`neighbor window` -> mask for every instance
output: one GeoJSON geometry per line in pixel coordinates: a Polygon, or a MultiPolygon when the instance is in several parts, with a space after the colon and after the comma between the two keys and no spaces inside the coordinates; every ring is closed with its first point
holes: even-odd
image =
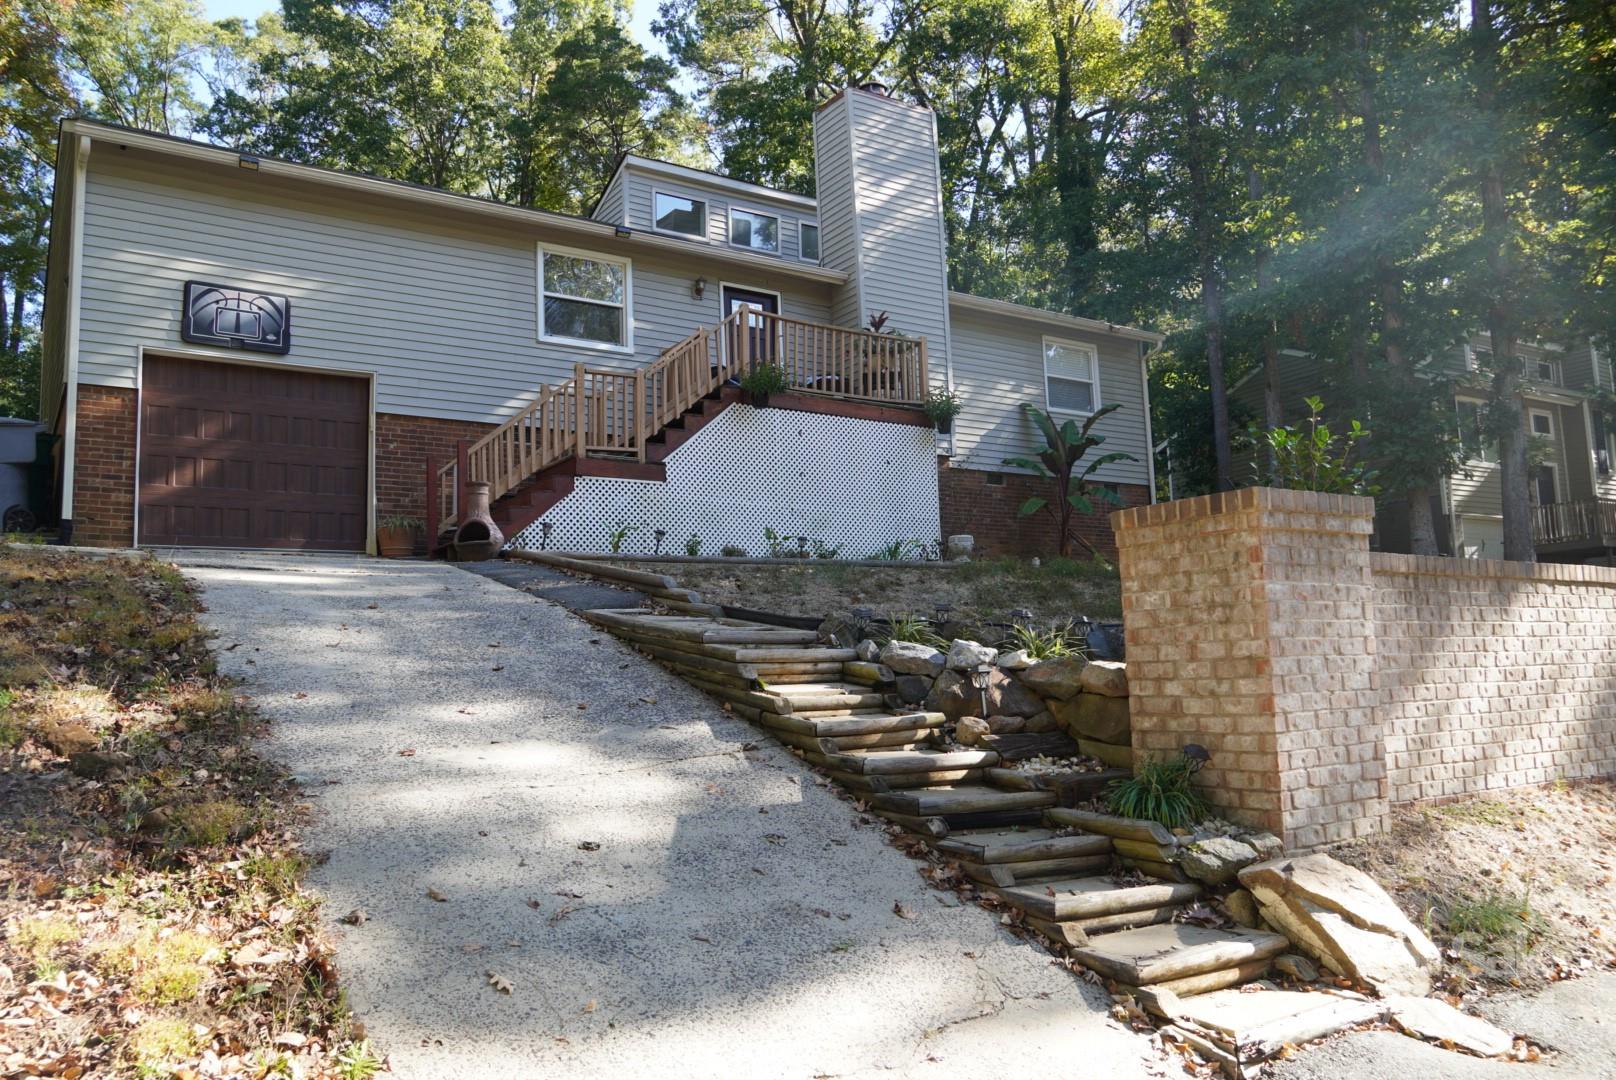
{"type": "Polygon", "coordinates": [[[629,348],[629,262],[587,253],[540,247],[540,286],[539,335],[541,339],[629,348]]]}
{"type": "Polygon", "coordinates": [[[1485,423],[1485,406],[1480,402],[1460,399],[1456,404],[1460,439],[1466,461],[1496,462],[1498,458],[1496,446],[1488,436],[1485,423]]]}
{"type": "Polygon", "coordinates": [[[1554,430],[1552,416],[1546,412],[1530,412],[1530,425],[1533,435],[1552,438],[1554,434],[1554,430]]]}
{"type": "Polygon", "coordinates": [[[813,262],[818,262],[820,258],[819,235],[818,225],[807,223],[800,223],[799,244],[799,254],[802,259],[813,262]]]}
{"type": "Polygon", "coordinates": [[[779,252],[779,218],[739,209],[730,211],[730,244],[740,247],[762,252],[775,253],[779,252]]]}
{"type": "Polygon", "coordinates": [[[1045,339],[1043,343],[1047,406],[1051,412],[1092,413],[1098,404],[1097,351],[1092,344],[1045,339]]]}
{"type": "Polygon", "coordinates": [[[706,237],[706,205],[704,201],[658,192],[654,195],[655,205],[654,225],[660,230],[698,237],[706,237]]]}

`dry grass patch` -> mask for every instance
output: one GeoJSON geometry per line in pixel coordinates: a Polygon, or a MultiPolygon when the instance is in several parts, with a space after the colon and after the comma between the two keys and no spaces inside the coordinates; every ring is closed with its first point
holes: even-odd
{"type": "Polygon", "coordinates": [[[1490,795],[1443,804],[1398,809],[1391,833],[1331,849],[1331,854],[1370,873],[1396,898],[1405,912],[1431,934],[1448,954],[1450,990],[1539,985],[1616,964],[1616,783],[1601,781],[1490,795]]]}
{"type": "Polygon", "coordinates": [[[251,707],[218,675],[192,590],[174,568],[149,560],[95,560],[46,552],[0,551],[0,731],[0,1075],[233,1076],[348,1076],[374,1056],[343,1004],[314,901],[298,884],[310,861],[298,850],[299,794],[282,770],[252,753],[260,725],[251,707]]]}

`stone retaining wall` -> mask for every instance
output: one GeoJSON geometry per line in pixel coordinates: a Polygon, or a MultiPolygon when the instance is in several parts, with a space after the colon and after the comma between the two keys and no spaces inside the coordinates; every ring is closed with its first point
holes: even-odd
{"type": "Polygon", "coordinates": [[[1208,796],[1228,815],[1278,832],[1290,847],[1305,848],[1379,831],[1394,803],[1616,772],[1616,569],[1380,555],[1367,550],[1374,505],[1369,499],[1259,488],[1125,510],[1112,516],[1118,539],[1128,646],[1135,754],[1168,754],[1190,741],[1207,746],[1214,759],[1204,774],[1208,796]]]}

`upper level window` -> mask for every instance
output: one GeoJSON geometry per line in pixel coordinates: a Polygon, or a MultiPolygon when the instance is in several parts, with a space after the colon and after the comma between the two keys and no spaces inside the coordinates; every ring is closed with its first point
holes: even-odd
{"type": "Polygon", "coordinates": [[[1553,386],[1560,385],[1559,368],[1558,362],[1551,358],[1540,358],[1535,362],[1536,380],[1541,383],[1553,386]]]}
{"type": "Polygon", "coordinates": [[[1496,445],[1488,436],[1485,423],[1485,407],[1481,402],[1461,399],[1456,404],[1460,439],[1465,459],[1471,461],[1497,462],[1498,458],[1496,445]]]}
{"type": "Polygon", "coordinates": [[[1091,344],[1045,338],[1043,344],[1047,407],[1053,412],[1091,413],[1097,408],[1099,398],[1097,349],[1091,344]]]}
{"type": "Polygon", "coordinates": [[[542,340],[618,348],[631,348],[629,304],[631,287],[629,262],[591,253],[541,246],[539,250],[540,303],[539,308],[539,335],[542,340]]]}
{"type": "Polygon", "coordinates": [[[730,243],[736,246],[766,253],[779,253],[779,221],[777,217],[744,210],[732,209],[730,213],[730,243]]]}
{"type": "Polygon", "coordinates": [[[799,254],[802,259],[807,261],[816,262],[820,261],[819,230],[817,225],[802,221],[799,225],[799,254]]]}
{"type": "Polygon", "coordinates": [[[659,230],[706,238],[706,205],[705,201],[659,192],[654,194],[654,224],[659,230]]]}

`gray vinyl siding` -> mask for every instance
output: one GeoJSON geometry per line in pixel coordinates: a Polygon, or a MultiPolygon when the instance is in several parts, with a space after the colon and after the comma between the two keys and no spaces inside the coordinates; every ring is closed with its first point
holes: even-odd
{"type": "MultiPolygon", "coordinates": [[[[1591,442],[1583,423],[1581,406],[1567,406],[1527,397],[1523,399],[1523,422],[1530,432],[1530,415],[1532,411],[1547,412],[1553,417],[1555,433],[1553,450],[1550,459],[1556,470],[1558,501],[1573,501],[1593,497],[1596,474],[1592,467],[1591,454],[1583,449],[1591,442]]],[[[1464,470],[1449,477],[1448,484],[1454,513],[1463,516],[1497,517],[1502,515],[1502,503],[1500,466],[1495,462],[1472,460],[1465,463],[1464,470]]],[[[1465,400],[1485,401],[1485,394],[1465,395],[1465,400]]]]}
{"type": "Polygon", "coordinates": [[[67,376],[67,331],[70,302],[71,214],[76,183],[74,163],[78,148],[78,136],[66,135],[60,141],[54,180],[46,282],[41,331],[42,359],[40,386],[40,418],[54,431],[64,399],[63,391],[67,376]]]}
{"type": "MultiPolygon", "coordinates": [[[[773,201],[764,196],[743,196],[716,185],[710,187],[644,172],[629,166],[621,170],[626,194],[626,221],[633,228],[655,229],[654,196],[656,192],[704,201],[707,205],[705,241],[714,245],[727,246],[729,242],[729,212],[732,207],[779,218],[780,258],[793,261],[799,260],[799,223],[817,224],[817,215],[806,213],[789,203],[773,201]]],[[[670,233],[681,237],[686,234],[670,233]]]]}
{"type": "MultiPolygon", "coordinates": [[[[633,355],[537,341],[537,244],[552,239],[540,223],[527,229],[327,192],[265,176],[181,165],[97,145],[87,184],[80,361],[81,381],[116,386],[135,386],[138,348],[211,351],[179,341],[182,283],[190,278],[240,284],[286,294],[292,299],[292,352],[274,362],[376,374],[377,411],[487,421],[510,415],[543,385],[570,378],[575,364],[628,369],[654,359],[662,349],[720,317],[716,287],[695,301],[690,286],[698,275],[716,283],[726,272],[721,263],[632,253],[633,355]]],[[[763,275],[750,283],[784,292],[786,313],[820,321],[828,316],[829,289],[763,275]]],[[[623,257],[630,251],[600,245],[601,255],[623,257]]],[[[562,246],[580,248],[575,237],[553,238],[562,246]]]]}
{"type": "Polygon", "coordinates": [[[883,96],[851,90],[846,95],[853,124],[861,259],[858,271],[864,316],[886,311],[888,329],[925,337],[939,362],[947,356],[949,336],[948,288],[943,218],[938,204],[939,164],[931,112],[883,96]]]}
{"type": "MultiPolygon", "coordinates": [[[[823,226],[821,233],[821,255],[824,265],[852,274],[856,272],[859,254],[858,245],[853,148],[850,136],[845,93],[843,98],[821,108],[814,116],[814,145],[817,201],[823,226]]],[[[862,326],[864,321],[856,276],[834,293],[832,319],[841,326],[862,326]]]]}
{"type": "Polygon", "coordinates": [[[595,219],[616,224],[625,223],[624,170],[620,169],[615,172],[606,190],[602,195],[592,215],[595,219]]]}
{"type": "MultiPolygon", "coordinates": [[[[952,318],[954,388],[965,408],[954,424],[954,466],[1005,472],[1004,458],[1027,455],[1041,442],[1035,428],[1026,419],[1020,407],[1026,400],[1044,408],[1043,328],[1030,321],[955,309],[952,318]]],[[[1095,475],[1105,482],[1148,485],[1149,446],[1139,343],[1134,340],[1053,327],[1046,336],[1095,345],[1099,356],[1099,404],[1121,403],[1122,408],[1098,421],[1094,430],[1108,438],[1100,453],[1124,451],[1138,460],[1114,463],[1095,475]]]]}

